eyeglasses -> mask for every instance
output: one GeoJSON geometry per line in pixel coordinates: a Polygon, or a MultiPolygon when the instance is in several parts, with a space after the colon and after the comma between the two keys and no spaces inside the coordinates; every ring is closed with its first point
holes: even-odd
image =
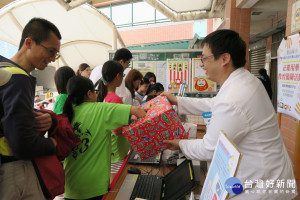
{"type": "Polygon", "coordinates": [[[60,54],[58,50],[57,52],[52,49],[48,48],[43,45],[39,43],[36,43],[46,49],[50,55],[50,56],[55,58],[56,61],[60,56],[60,54]]]}
{"type": "Polygon", "coordinates": [[[201,57],[200,56],[200,61],[201,61],[203,65],[204,63],[204,61],[209,58],[215,55],[209,55],[211,56],[201,57]]]}
{"type": "Polygon", "coordinates": [[[126,74],[122,73],[119,73],[119,75],[121,78],[125,77],[126,74]]]}
{"type": "Polygon", "coordinates": [[[126,60],[126,64],[128,65],[128,68],[131,64],[131,60],[130,58],[127,62],[126,60]]]}

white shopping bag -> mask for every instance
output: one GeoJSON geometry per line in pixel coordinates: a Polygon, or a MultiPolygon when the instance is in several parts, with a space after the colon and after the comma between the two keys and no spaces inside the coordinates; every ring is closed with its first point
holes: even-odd
{"type": "Polygon", "coordinates": [[[198,124],[185,122],[182,124],[185,130],[188,134],[188,136],[189,134],[188,139],[196,139],[197,127],[197,125],[198,124]]]}

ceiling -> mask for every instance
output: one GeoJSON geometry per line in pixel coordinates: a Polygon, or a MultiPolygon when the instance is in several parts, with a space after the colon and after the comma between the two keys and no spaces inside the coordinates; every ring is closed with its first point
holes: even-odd
{"type": "MultiPolygon", "coordinates": [[[[195,20],[211,18],[224,18],[225,12],[224,14],[226,0],[169,0],[143,0],[157,9],[166,16],[173,22],[195,20]]],[[[288,4],[288,0],[236,0],[236,8],[251,8],[251,17],[250,34],[250,38],[260,33],[262,33],[273,27],[278,23],[285,22],[288,4]]],[[[125,0],[95,0],[91,3],[96,6],[106,5],[106,7],[109,2],[114,4],[124,2],[129,3],[125,0]]]]}
{"type": "MultiPolygon", "coordinates": [[[[166,16],[172,21],[176,22],[183,21],[188,21],[211,18],[224,18],[225,14],[225,6],[226,0],[165,0],[143,0],[154,7],[166,16]]],[[[288,4],[288,0],[236,0],[236,7],[241,8],[251,8],[251,13],[250,38],[252,38],[270,29],[277,25],[273,23],[285,22],[288,4]]],[[[119,4],[131,2],[131,0],[92,0],[94,1],[86,0],[70,0],[69,7],[64,7],[74,12],[77,9],[71,10],[70,5],[75,2],[87,2],[96,6],[103,4],[107,5],[108,3],[119,4]]],[[[0,0],[0,7],[12,1],[13,0],[0,0]]],[[[57,0],[59,3],[69,5],[65,2],[69,0],[57,0]]],[[[139,0],[132,0],[137,1],[139,0]]]]}
{"type": "MultiPolygon", "coordinates": [[[[178,21],[195,20],[211,18],[224,18],[225,14],[225,6],[226,0],[203,0],[199,1],[189,0],[143,0],[148,3],[154,7],[166,16],[173,21],[178,21]]],[[[276,23],[285,22],[288,4],[288,0],[236,0],[236,8],[251,8],[250,38],[269,29],[271,29],[276,23]]]]}
{"type": "Polygon", "coordinates": [[[251,17],[250,32],[250,38],[253,37],[258,34],[265,32],[273,27],[282,23],[284,23],[285,24],[287,12],[288,4],[288,0],[255,0],[256,2],[251,8],[251,13],[252,13],[251,17]]]}
{"type": "MultiPolygon", "coordinates": [[[[211,18],[224,18],[225,12],[224,14],[226,0],[168,0],[143,0],[158,10],[166,16],[173,22],[195,20],[211,18]]],[[[256,35],[274,27],[274,22],[278,23],[285,22],[288,4],[288,0],[236,0],[236,8],[251,8],[251,13],[250,38],[256,35]],[[282,22],[282,18],[284,19],[282,22]]],[[[102,5],[106,5],[109,3],[118,4],[131,2],[127,0],[96,0],[90,1],[86,0],[96,6],[102,5]]]]}
{"type": "Polygon", "coordinates": [[[178,0],[171,0],[173,1],[167,0],[160,0],[160,2],[170,9],[179,13],[189,11],[206,10],[210,10],[210,9],[212,5],[212,1],[210,0],[202,0],[201,3],[199,1],[191,0],[185,0],[183,5],[182,1],[178,0]]]}
{"type": "Polygon", "coordinates": [[[67,65],[76,70],[81,63],[87,63],[92,67],[102,64],[109,59],[109,51],[120,48],[125,46],[113,22],[104,15],[99,12],[95,7],[85,4],[72,10],[68,11],[61,6],[56,0],[18,0],[0,9],[0,39],[13,45],[18,46],[21,38],[21,34],[24,27],[29,20],[34,17],[40,17],[45,18],[54,23],[58,28],[62,36],[60,52],[61,56],[54,64],[57,67],[67,65]]]}
{"type": "Polygon", "coordinates": [[[0,3],[0,8],[1,8],[6,5],[12,2],[14,0],[1,0],[0,3]]]}

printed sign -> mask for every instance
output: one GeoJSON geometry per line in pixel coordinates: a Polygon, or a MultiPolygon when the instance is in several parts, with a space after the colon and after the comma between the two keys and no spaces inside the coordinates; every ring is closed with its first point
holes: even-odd
{"type": "Polygon", "coordinates": [[[167,62],[167,74],[166,72],[167,80],[167,90],[170,92],[178,92],[180,88],[180,85],[184,85],[183,86],[186,92],[189,92],[190,90],[190,86],[189,88],[190,82],[190,59],[168,59],[167,62]]]}
{"type": "Polygon", "coordinates": [[[192,76],[193,80],[192,85],[192,91],[195,92],[215,92],[216,90],[216,83],[212,81],[207,79],[205,72],[204,68],[203,70],[200,64],[201,62],[200,58],[193,58],[192,61],[192,76]]]}
{"type": "Polygon", "coordinates": [[[300,118],[300,70],[299,66],[300,60],[300,38],[298,33],[291,36],[286,39],[283,39],[278,49],[278,81],[277,112],[284,113],[295,118],[299,120],[300,118]]]}
{"type": "Polygon", "coordinates": [[[239,194],[243,192],[243,188],[242,184],[240,180],[234,177],[235,173],[237,170],[238,164],[241,158],[241,155],[239,151],[232,142],[228,138],[223,131],[221,131],[210,167],[208,171],[208,174],[205,180],[200,199],[203,200],[225,200],[228,194],[239,194]]]}

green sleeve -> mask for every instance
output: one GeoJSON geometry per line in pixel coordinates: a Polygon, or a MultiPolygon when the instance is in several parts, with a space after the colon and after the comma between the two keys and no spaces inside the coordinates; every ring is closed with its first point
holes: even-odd
{"type": "Polygon", "coordinates": [[[63,107],[65,102],[67,98],[67,94],[62,94],[58,96],[57,95],[54,105],[53,112],[57,114],[62,114],[63,112],[63,107]]]}
{"type": "Polygon", "coordinates": [[[112,130],[128,124],[130,114],[131,106],[132,105],[121,104],[107,103],[103,103],[105,108],[105,122],[109,129],[112,130]]]}

